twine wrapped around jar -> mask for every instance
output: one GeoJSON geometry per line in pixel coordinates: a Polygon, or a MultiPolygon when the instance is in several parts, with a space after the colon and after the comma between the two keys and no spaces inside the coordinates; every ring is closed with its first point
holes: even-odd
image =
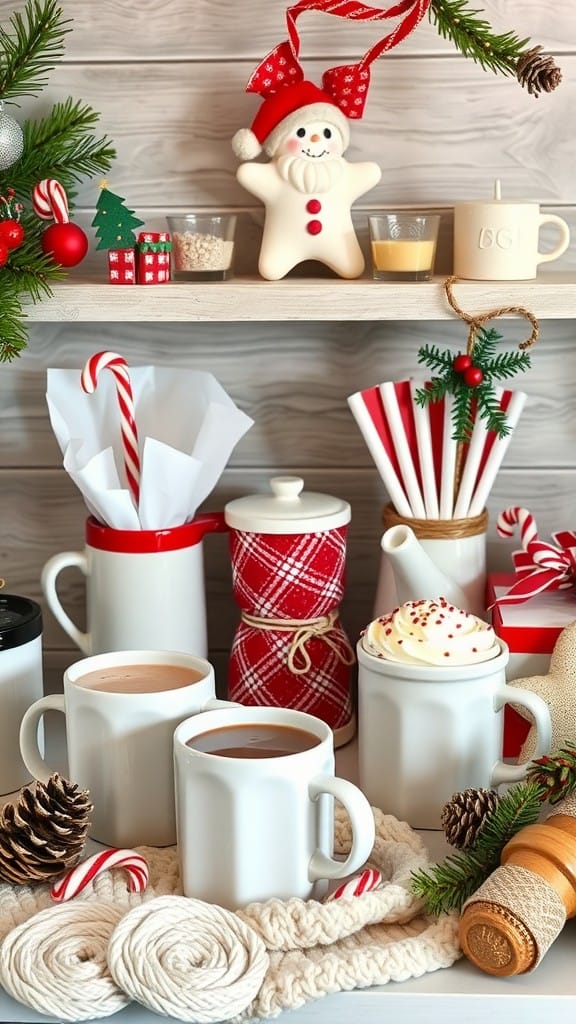
{"type": "Polygon", "coordinates": [[[408,524],[419,539],[439,540],[461,539],[487,533],[489,517],[486,508],[477,516],[459,519],[426,519],[412,518],[408,519],[397,512],[392,503],[388,503],[384,507],[382,513],[382,523],[384,530],[396,525],[408,524]]]}

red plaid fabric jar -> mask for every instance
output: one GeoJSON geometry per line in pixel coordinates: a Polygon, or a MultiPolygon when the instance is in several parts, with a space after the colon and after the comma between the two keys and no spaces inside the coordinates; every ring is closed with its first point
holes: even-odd
{"type": "Polygon", "coordinates": [[[231,650],[228,678],[228,697],[243,704],[286,707],[313,714],[326,722],[333,730],[335,747],[345,743],[354,736],[355,724],[351,694],[351,670],[356,658],[337,613],[344,591],[347,525],[350,520],[350,506],[342,500],[302,490],[302,478],[281,477],[271,480],[272,495],[257,495],[232,501],[225,507],[225,520],[229,525],[234,597],[242,612],[231,650]]]}

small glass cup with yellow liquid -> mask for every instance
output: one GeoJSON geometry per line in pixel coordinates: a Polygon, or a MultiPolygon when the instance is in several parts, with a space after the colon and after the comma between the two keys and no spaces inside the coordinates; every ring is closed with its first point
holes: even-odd
{"type": "Polygon", "coordinates": [[[369,225],[373,274],[374,279],[388,281],[426,281],[432,277],[434,266],[440,220],[440,215],[408,212],[378,214],[369,217],[369,225]]]}

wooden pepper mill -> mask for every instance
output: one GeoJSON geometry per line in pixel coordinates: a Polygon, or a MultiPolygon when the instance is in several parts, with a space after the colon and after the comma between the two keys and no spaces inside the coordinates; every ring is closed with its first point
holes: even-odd
{"type": "Polygon", "coordinates": [[[512,976],[533,970],[560,933],[567,919],[576,916],[576,795],[561,802],[545,822],[528,826],[518,832],[505,846],[501,855],[501,864],[464,905],[460,923],[460,941],[465,956],[482,970],[495,976],[512,976]]]}

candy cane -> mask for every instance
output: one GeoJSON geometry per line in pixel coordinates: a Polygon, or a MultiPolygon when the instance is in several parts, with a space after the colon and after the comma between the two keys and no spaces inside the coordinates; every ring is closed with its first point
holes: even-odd
{"type": "Polygon", "coordinates": [[[497,522],[497,531],[500,536],[507,537],[512,537],[514,533],[513,526],[519,524],[521,541],[523,548],[527,548],[528,544],[538,539],[538,535],[536,523],[533,516],[528,509],[521,507],[509,507],[499,514],[497,522]]]}
{"type": "Polygon", "coordinates": [[[381,872],[375,869],[365,869],[361,874],[342,884],[338,887],[326,898],[325,902],[330,902],[346,898],[352,898],[357,897],[374,890],[381,884],[382,880],[381,872]]]}
{"type": "Polygon", "coordinates": [[[34,212],[42,219],[48,220],[53,219],[58,223],[63,224],[69,222],[68,199],[65,189],[56,179],[44,179],[33,188],[32,199],[34,212]]]}
{"type": "Polygon", "coordinates": [[[103,369],[109,369],[114,375],[120,412],[121,430],[123,445],[125,470],[130,490],[137,507],[139,502],[140,462],[133,396],[127,363],[123,357],[116,353],[108,351],[104,351],[95,354],[88,360],[81,374],[81,384],[84,391],[90,395],[95,391],[99,374],[103,369]]]}
{"type": "Polygon", "coordinates": [[[56,902],[64,902],[79,894],[83,889],[101,873],[115,867],[120,867],[126,870],[128,874],[128,883],[130,891],[137,893],[142,892],[146,887],[149,875],[148,866],[146,860],[132,850],[122,849],[109,849],[96,854],[88,858],[70,870],[51,888],[50,897],[56,902]]]}

